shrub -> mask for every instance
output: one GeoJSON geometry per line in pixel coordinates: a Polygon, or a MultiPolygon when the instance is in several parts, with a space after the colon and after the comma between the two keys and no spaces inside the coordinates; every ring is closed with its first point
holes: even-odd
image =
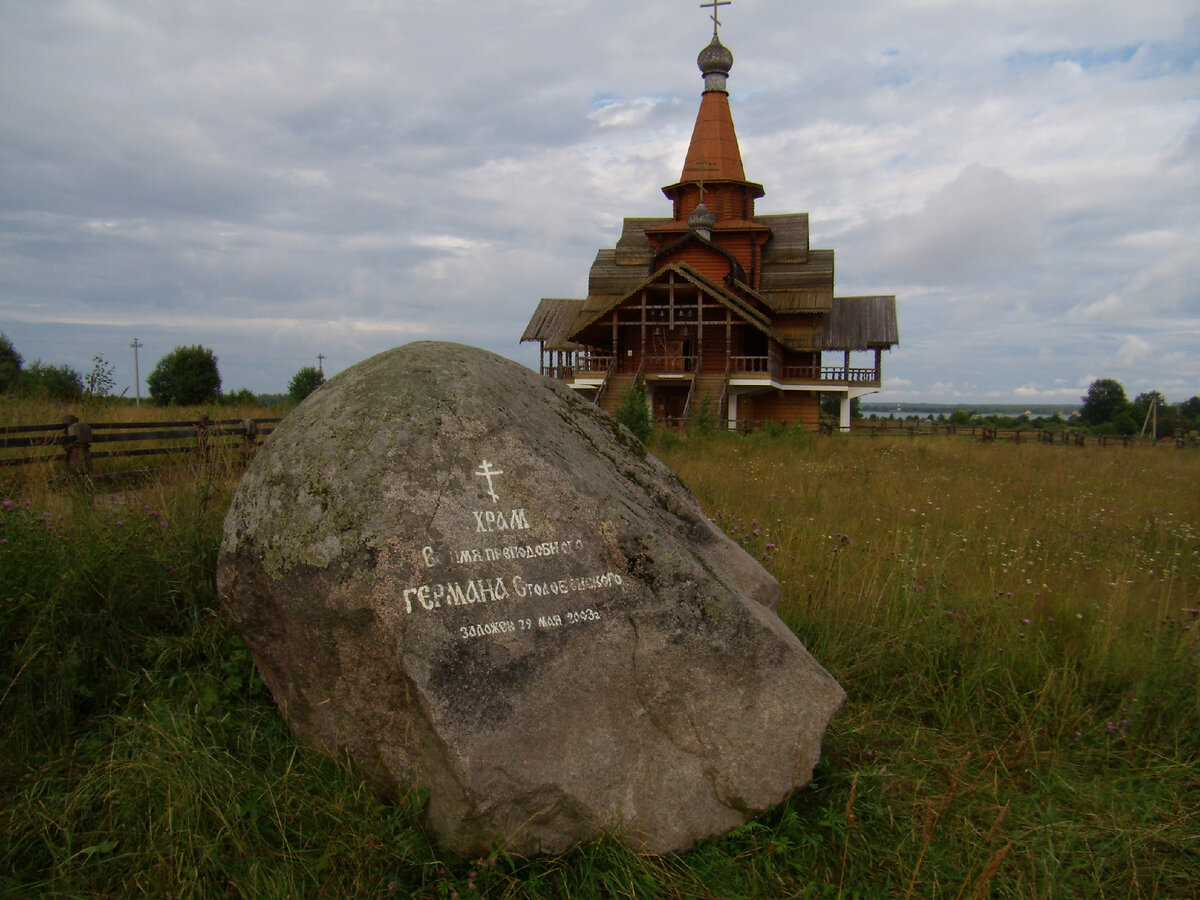
{"type": "Polygon", "coordinates": [[[289,399],[298,404],[302,401],[326,381],[322,372],[316,367],[309,366],[301,369],[294,375],[289,383],[288,390],[289,399]]]}
{"type": "Polygon", "coordinates": [[[113,365],[106,360],[103,356],[98,354],[92,360],[93,366],[86,379],[84,390],[89,398],[102,398],[110,395],[115,385],[115,371],[113,365]]]}
{"type": "Polygon", "coordinates": [[[1082,399],[1083,404],[1078,415],[1083,424],[1094,426],[1115,421],[1120,414],[1126,411],[1130,405],[1123,387],[1119,382],[1113,379],[1097,379],[1089,387],[1087,394],[1082,399]]]}
{"type": "Polygon", "coordinates": [[[709,435],[715,432],[721,427],[718,420],[716,407],[711,395],[706,393],[697,406],[688,425],[689,430],[693,430],[702,435],[709,435]]]}
{"type": "Polygon", "coordinates": [[[160,359],[146,380],[151,397],[160,405],[193,405],[218,400],[220,396],[221,381],[216,357],[211,349],[198,345],[176,347],[173,351],[160,359]]]}
{"type": "Polygon", "coordinates": [[[640,440],[644,442],[649,437],[653,427],[651,415],[645,396],[645,390],[640,387],[632,387],[624,393],[621,404],[616,411],[615,416],[618,422],[624,425],[640,440]]]}
{"type": "Polygon", "coordinates": [[[28,397],[67,402],[79,400],[83,393],[83,381],[79,373],[68,366],[45,364],[36,359],[31,365],[21,371],[17,381],[19,392],[28,397]]]}
{"type": "Polygon", "coordinates": [[[15,388],[23,363],[23,358],[6,335],[0,332],[0,393],[6,393],[15,388]]]}

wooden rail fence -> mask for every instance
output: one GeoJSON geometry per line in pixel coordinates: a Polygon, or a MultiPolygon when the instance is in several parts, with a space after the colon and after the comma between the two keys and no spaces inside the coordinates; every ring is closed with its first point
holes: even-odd
{"type": "Polygon", "coordinates": [[[973,436],[984,442],[1001,440],[1014,443],[1031,442],[1079,446],[1089,445],[1126,447],[1171,444],[1178,446],[1196,445],[1195,439],[1180,431],[1174,435],[1154,440],[1143,436],[1086,434],[1069,430],[1027,429],[1006,429],[983,424],[961,425],[927,421],[919,422],[896,420],[863,419],[852,422],[852,433],[866,432],[873,436],[894,434],[913,436],[930,435],[973,436]]]}
{"type": "MultiPolygon", "coordinates": [[[[1098,435],[1065,430],[1032,429],[1007,429],[981,424],[959,425],[938,422],[879,419],[856,419],[851,422],[850,434],[856,436],[904,436],[913,437],[938,435],[968,437],[973,437],[982,442],[1002,441],[1012,443],[1037,443],[1079,446],[1119,446],[1124,447],[1158,445],[1197,446],[1197,439],[1182,432],[1155,440],[1140,436],[1098,435]]],[[[839,433],[840,429],[837,423],[827,417],[817,421],[742,420],[734,430],[744,434],[775,426],[786,428],[798,427],[817,431],[827,435],[839,433]]],[[[666,418],[655,423],[669,428],[685,430],[696,423],[682,418],[666,418]]],[[[722,424],[713,424],[719,429],[722,424]]]]}
{"type": "MultiPolygon", "coordinates": [[[[173,467],[205,465],[221,453],[235,449],[243,464],[249,463],[264,439],[281,419],[275,418],[212,420],[204,416],[194,420],[105,423],[87,423],[67,415],[60,423],[53,425],[24,425],[0,426],[0,471],[6,467],[40,465],[56,465],[71,476],[100,479],[146,475],[149,470],[125,467],[98,467],[97,462],[133,458],[158,458],[166,462],[171,458],[188,457],[188,462],[174,462],[173,467]]],[[[157,472],[171,466],[158,466],[153,471],[157,472]]]]}

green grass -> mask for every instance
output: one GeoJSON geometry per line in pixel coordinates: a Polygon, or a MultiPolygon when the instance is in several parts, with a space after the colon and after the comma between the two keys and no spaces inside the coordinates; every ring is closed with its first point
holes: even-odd
{"type": "Polygon", "coordinates": [[[456,860],[440,852],[420,826],[421,795],[394,806],[374,798],[348,763],[297,746],[258,679],[242,642],[215,607],[214,561],[233,480],[225,472],[112,497],[23,486],[0,507],[0,790],[0,897],[763,897],[1191,897],[1200,881],[1200,611],[1200,456],[1190,449],[986,445],[949,438],[822,438],[785,432],[750,436],[656,437],[654,449],[693,487],[709,514],[773,572],[784,586],[781,615],[849,692],[849,702],[830,727],[814,783],[753,823],[677,857],[642,857],[606,836],[556,858],[456,860]]]}

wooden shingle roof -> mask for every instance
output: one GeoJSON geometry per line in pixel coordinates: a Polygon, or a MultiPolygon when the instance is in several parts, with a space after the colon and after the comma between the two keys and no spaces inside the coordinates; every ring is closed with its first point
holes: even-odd
{"type": "Polygon", "coordinates": [[[887,349],[898,344],[899,340],[895,296],[835,297],[830,311],[814,329],[811,350],[850,350],[887,349]]]}
{"type": "Polygon", "coordinates": [[[792,214],[768,215],[755,215],[754,221],[772,229],[773,236],[763,248],[763,264],[806,262],[809,249],[809,217],[807,213],[796,213],[792,214]]]}
{"type": "Polygon", "coordinates": [[[564,350],[578,349],[579,345],[564,339],[569,334],[583,304],[584,300],[567,298],[542,298],[521,338],[521,342],[530,341],[543,341],[545,349],[564,350]]]}
{"type": "Polygon", "coordinates": [[[650,218],[628,217],[624,219],[622,233],[616,245],[614,262],[619,265],[639,265],[648,266],[653,256],[653,248],[645,233],[647,228],[673,222],[673,219],[660,217],[650,218]]]}

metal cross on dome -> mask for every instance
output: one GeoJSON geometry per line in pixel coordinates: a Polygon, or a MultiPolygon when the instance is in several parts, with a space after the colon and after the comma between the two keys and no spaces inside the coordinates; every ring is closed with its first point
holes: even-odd
{"type": "Polygon", "coordinates": [[[714,23],[714,28],[713,33],[715,39],[718,35],[718,29],[721,24],[718,18],[719,7],[731,5],[732,0],[710,0],[710,2],[700,4],[700,8],[712,9],[710,16],[714,23]]]}

